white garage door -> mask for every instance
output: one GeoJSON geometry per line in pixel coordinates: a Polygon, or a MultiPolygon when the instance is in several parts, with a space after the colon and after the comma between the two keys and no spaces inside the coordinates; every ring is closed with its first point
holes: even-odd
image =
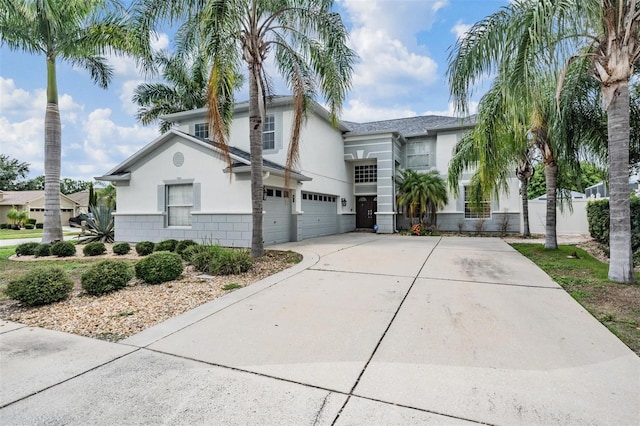
{"type": "Polygon", "coordinates": [[[263,234],[264,244],[267,245],[290,242],[291,211],[291,203],[287,192],[277,188],[266,188],[266,199],[263,203],[263,208],[265,212],[263,218],[263,234]]]}
{"type": "Polygon", "coordinates": [[[337,197],[328,195],[302,192],[302,209],[304,213],[302,216],[302,227],[301,231],[303,239],[335,234],[337,233],[337,197]]]}

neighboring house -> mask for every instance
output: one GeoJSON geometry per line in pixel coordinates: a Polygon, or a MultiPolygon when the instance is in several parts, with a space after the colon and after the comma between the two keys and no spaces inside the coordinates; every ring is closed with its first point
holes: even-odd
{"type": "MultiPolygon", "coordinates": [[[[0,191],[0,223],[9,223],[7,216],[8,212],[14,207],[20,211],[27,211],[30,218],[34,218],[39,224],[44,222],[44,190],[37,190],[35,191],[0,191]]],[[[75,201],[61,193],[60,196],[60,207],[61,221],[63,225],[67,225],[69,218],[76,216],[79,212],[79,205],[75,201]]]]}
{"type": "MultiPolygon", "coordinates": [[[[291,97],[276,97],[269,104],[264,127],[264,244],[272,244],[377,227],[377,233],[393,233],[406,223],[396,208],[397,177],[405,167],[421,171],[436,170],[445,175],[454,145],[474,124],[450,117],[427,116],[369,123],[339,122],[336,128],[332,126],[327,111],[314,102],[302,130],[299,169],[291,174],[289,185],[285,188],[284,173],[292,119],[291,97]]],[[[145,240],[157,241],[169,238],[207,241],[227,246],[249,247],[251,242],[251,205],[248,102],[236,104],[229,142],[233,166],[229,170],[218,146],[208,139],[207,110],[203,108],[167,115],[163,119],[175,123],[175,128],[157,138],[103,176],[95,179],[112,182],[117,187],[116,240],[135,242],[145,240]]],[[[500,200],[489,201],[482,212],[472,211],[465,202],[465,186],[461,185],[459,199],[450,197],[449,204],[438,215],[438,227],[443,230],[478,229],[478,222],[487,231],[498,231],[507,226],[509,232],[518,232],[520,219],[518,184],[515,176],[510,183],[511,192],[500,200]]],[[[470,172],[463,177],[467,183],[471,177],[470,172]]]]}
{"type": "MultiPolygon", "coordinates": [[[[593,185],[585,189],[586,197],[591,199],[608,198],[609,196],[609,192],[607,183],[603,181],[593,185]]],[[[640,196],[640,175],[633,175],[629,177],[629,189],[630,193],[635,193],[640,196]]]]}
{"type": "Polygon", "coordinates": [[[71,194],[67,194],[67,197],[74,201],[78,204],[79,212],[84,213],[89,213],[89,190],[83,190],[83,191],[79,191],[71,194]]]}

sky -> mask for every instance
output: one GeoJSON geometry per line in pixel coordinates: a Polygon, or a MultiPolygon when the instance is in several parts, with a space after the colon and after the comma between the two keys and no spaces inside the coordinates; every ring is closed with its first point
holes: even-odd
{"type": "MultiPolygon", "coordinates": [[[[350,32],[349,45],[360,57],[354,69],[352,89],[345,100],[342,120],[364,122],[423,115],[453,115],[446,75],[448,54],[452,45],[472,24],[508,5],[508,0],[336,0],[336,6],[350,32]]],[[[61,177],[87,181],[104,174],[158,136],[158,125],[143,126],[134,119],[137,108],[131,99],[134,88],[145,80],[136,68],[134,60],[112,56],[109,63],[114,69],[114,77],[108,89],[104,90],[94,85],[88,73],[59,61],[57,65],[59,101],[62,125],[62,160],[61,177]]],[[[3,46],[0,50],[0,153],[30,164],[30,178],[44,174],[44,115],[46,104],[46,70],[44,57],[9,50],[3,46]]],[[[153,45],[159,49],[172,49],[172,33],[159,33],[153,45]]],[[[249,97],[244,87],[235,99],[242,101],[249,97]]],[[[472,112],[477,103],[472,102],[472,112]]]]}

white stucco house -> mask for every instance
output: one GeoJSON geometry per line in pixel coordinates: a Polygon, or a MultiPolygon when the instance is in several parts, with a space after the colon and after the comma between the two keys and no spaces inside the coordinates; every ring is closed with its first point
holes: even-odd
{"type": "MultiPolygon", "coordinates": [[[[292,119],[291,97],[276,97],[269,103],[264,129],[264,241],[266,245],[352,231],[358,228],[373,229],[380,233],[394,233],[403,222],[396,206],[396,177],[405,167],[420,171],[437,170],[445,176],[454,145],[474,124],[452,117],[426,116],[366,123],[340,122],[337,127],[331,125],[328,112],[317,103],[313,104],[302,130],[299,169],[292,173],[289,186],[285,188],[284,173],[292,119]]],[[[104,175],[95,179],[112,182],[117,187],[116,240],[134,242],[145,240],[156,241],[172,238],[218,243],[225,246],[249,247],[251,242],[251,206],[248,102],[236,104],[229,142],[233,168],[229,169],[218,148],[208,137],[207,110],[203,108],[169,115],[162,118],[176,124],[173,129],[154,140],[104,175]]],[[[450,197],[449,205],[437,215],[440,230],[475,230],[480,220],[485,231],[501,230],[506,224],[510,232],[519,232],[520,212],[517,180],[513,177],[508,195],[487,203],[483,212],[477,213],[466,207],[464,185],[472,177],[470,173],[463,176],[459,199],[450,197]]]]}

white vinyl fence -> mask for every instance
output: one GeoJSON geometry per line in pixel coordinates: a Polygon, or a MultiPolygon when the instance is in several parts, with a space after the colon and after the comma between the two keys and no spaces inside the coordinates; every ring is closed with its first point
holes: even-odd
{"type": "MultiPolygon", "coordinates": [[[[583,199],[572,199],[572,211],[566,203],[562,211],[558,206],[556,219],[557,221],[557,234],[562,235],[582,234],[589,235],[586,207],[589,200],[583,199]]],[[[530,232],[533,234],[545,234],[546,218],[546,200],[529,200],[529,214],[530,232]]]]}

